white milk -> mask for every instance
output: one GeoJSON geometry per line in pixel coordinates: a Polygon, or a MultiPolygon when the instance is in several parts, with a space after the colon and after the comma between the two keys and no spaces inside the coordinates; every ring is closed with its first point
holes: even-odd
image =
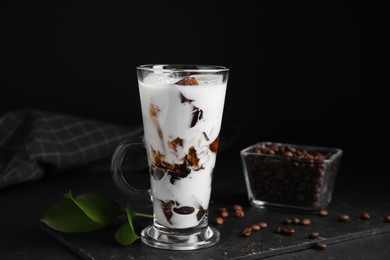
{"type": "Polygon", "coordinates": [[[222,78],[218,75],[194,75],[200,85],[180,85],[174,84],[181,79],[170,78],[160,74],[152,74],[139,83],[144,129],[144,135],[151,175],[151,188],[153,199],[155,217],[159,223],[167,227],[178,228],[189,228],[198,225],[209,205],[211,189],[212,174],[216,159],[215,143],[217,143],[221,125],[226,88],[226,83],[222,83],[222,78]]]}

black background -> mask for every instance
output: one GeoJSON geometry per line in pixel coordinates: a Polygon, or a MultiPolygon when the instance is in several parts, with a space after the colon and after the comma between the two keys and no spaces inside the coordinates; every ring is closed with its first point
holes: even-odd
{"type": "Polygon", "coordinates": [[[1,5],[1,91],[0,114],[23,108],[40,109],[90,118],[129,126],[141,124],[141,113],[135,69],[137,65],[151,63],[186,63],[223,65],[231,68],[222,129],[226,134],[239,126],[240,132],[237,140],[230,150],[238,155],[239,150],[255,142],[272,141],[343,148],[345,160],[360,162],[364,157],[375,163],[386,155],[378,152],[385,142],[385,128],[388,129],[388,83],[376,83],[374,74],[370,73],[374,65],[375,52],[380,46],[372,47],[371,42],[372,17],[380,16],[390,9],[387,3],[381,2],[374,7],[353,2],[331,3],[314,1],[303,4],[292,3],[260,2],[255,4],[245,3],[255,1],[193,2],[150,1],[121,3],[106,1],[102,3],[88,3],[76,1],[38,3],[16,2],[1,5]]]}

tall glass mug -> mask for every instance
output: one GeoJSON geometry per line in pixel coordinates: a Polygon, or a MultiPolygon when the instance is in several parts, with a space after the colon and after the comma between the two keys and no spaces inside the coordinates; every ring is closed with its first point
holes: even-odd
{"type": "Polygon", "coordinates": [[[125,140],[116,149],[112,158],[112,172],[114,181],[121,191],[131,197],[136,197],[153,202],[153,225],[145,228],[141,233],[141,240],[147,245],[159,248],[179,250],[190,250],[212,246],[219,241],[220,236],[219,232],[208,224],[208,213],[213,174],[216,160],[229,69],[221,66],[201,65],[142,65],[137,68],[137,73],[142,110],[144,133],[144,140],[125,140]],[[138,190],[127,183],[121,172],[121,163],[128,150],[143,145],[146,149],[149,167],[151,188],[147,190],[138,190]]]}

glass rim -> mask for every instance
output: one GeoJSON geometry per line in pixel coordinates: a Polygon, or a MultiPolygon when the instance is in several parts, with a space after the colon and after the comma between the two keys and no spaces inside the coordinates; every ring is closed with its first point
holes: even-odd
{"type": "MultiPolygon", "coordinates": [[[[300,144],[283,143],[279,142],[272,142],[267,141],[263,142],[259,142],[249,146],[245,148],[240,151],[241,156],[245,156],[252,155],[264,157],[275,158],[277,158],[285,160],[290,160],[290,158],[285,157],[285,156],[273,154],[261,154],[249,151],[253,148],[256,147],[260,147],[264,145],[274,144],[286,146],[290,146],[297,147],[308,150],[317,150],[326,151],[330,153],[328,158],[314,160],[317,161],[321,161],[327,163],[333,162],[333,161],[343,155],[343,151],[341,148],[333,147],[316,146],[300,144]]],[[[311,160],[312,159],[304,158],[292,158],[296,161],[307,162],[311,160]]]]}
{"type": "Polygon", "coordinates": [[[228,72],[229,70],[230,69],[224,66],[216,65],[193,64],[143,64],[145,65],[140,65],[136,67],[137,70],[141,70],[154,72],[158,71],[159,72],[210,72],[214,73],[223,72],[228,72]]]}

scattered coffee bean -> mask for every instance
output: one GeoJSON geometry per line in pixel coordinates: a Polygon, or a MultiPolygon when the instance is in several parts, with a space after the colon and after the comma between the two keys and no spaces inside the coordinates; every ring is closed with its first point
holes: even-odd
{"type": "Polygon", "coordinates": [[[341,214],[338,219],[340,222],[349,222],[350,220],[350,219],[349,215],[345,214],[341,214]]]}
{"type": "Polygon", "coordinates": [[[220,214],[221,217],[225,218],[229,216],[229,215],[228,211],[221,211],[220,214]]]}
{"type": "Polygon", "coordinates": [[[273,231],[276,233],[278,233],[286,235],[293,235],[291,234],[295,233],[295,228],[290,226],[279,226],[273,231]]]}
{"type": "Polygon", "coordinates": [[[233,204],[233,208],[232,206],[233,210],[237,211],[235,210],[243,210],[243,207],[241,205],[237,204],[235,204],[234,206],[233,204]]]}
{"type": "Polygon", "coordinates": [[[214,219],[214,223],[220,225],[224,223],[224,221],[222,217],[217,217],[214,219]]]}
{"type": "Polygon", "coordinates": [[[274,232],[277,233],[281,233],[281,227],[279,226],[275,228],[274,232]]]}
{"type": "Polygon", "coordinates": [[[266,222],[262,221],[260,222],[258,222],[257,225],[259,225],[261,229],[264,229],[268,227],[268,224],[266,222]]]}
{"type": "Polygon", "coordinates": [[[218,208],[217,211],[220,215],[221,217],[225,218],[229,216],[229,214],[227,208],[223,208],[225,207],[221,208],[218,208]]]}
{"type": "Polygon", "coordinates": [[[260,226],[256,224],[253,224],[251,225],[252,231],[257,231],[261,229],[261,227],[260,226]]]}
{"type": "Polygon", "coordinates": [[[386,222],[390,223],[390,215],[388,215],[384,217],[384,222],[386,222]]]}
{"type": "Polygon", "coordinates": [[[292,219],[288,218],[286,219],[284,219],[283,224],[290,225],[292,223],[292,219]]]}
{"type": "Polygon", "coordinates": [[[307,226],[311,224],[311,220],[308,218],[303,218],[300,223],[301,223],[301,225],[307,226]]]}
{"type": "Polygon", "coordinates": [[[299,224],[300,223],[300,219],[296,217],[295,216],[292,220],[292,223],[295,224],[299,224]]]}
{"type": "Polygon", "coordinates": [[[314,231],[312,232],[308,235],[309,240],[310,239],[317,239],[320,235],[320,233],[316,231],[314,231]]]}
{"type": "Polygon", "coordinates": [[[360,218],[364,220],[369,220],[371,217],[369,213],[365,211],[363,213],[362,211],[360,218]]]}
{"type": "Polygon", "coordinates": [[[242,236],[245,237],[249,237],[251,235],[252,229],[251,227],[248,227],[244,229],[241,233],[242,236]]]}
{"type": "Polygon", "coordinates": [[[280,233],[286,235],[293,235],[291,234],[295,233],[295,228],[291,226],[282,226],[280,230],[280,233]]]}
{"type": "Polygon", "coordinates": [[[217,212],[219,212],[219,213],[227,211],[227,208],[219,208],[218,207],[217,212]]]}
{"type": "Polygon", "coordinates": [[[235,214],[235,217],[239,218],[243,218],[245,215],[244,211],[242,210],[236,210],[234,214],[235,214]]]}
{"type": "Polygon", "coordinates": [[[320,216],[328,216],[328,210],[324,209],[323,209],[319,211],[318,214],[320,216]]]}
{"type": "Polygon", "coordinates": [[[318,242],[315,244],[315,248],[318,250],[323,250],[327,248],[327,244],[323,242],[318,242]]]}

